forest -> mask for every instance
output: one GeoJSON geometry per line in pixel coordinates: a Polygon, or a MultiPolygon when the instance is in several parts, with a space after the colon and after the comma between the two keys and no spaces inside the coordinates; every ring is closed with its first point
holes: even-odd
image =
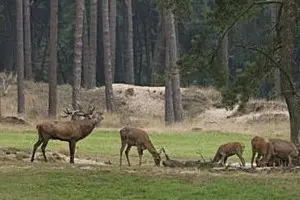
{"type": "Polygon", "coordinates": [[[184,121],[180,87],[200,86],[217,88],[221,92],[223,97],[221,106],[231,109],[238,103],[241,110],[250,98],[261,98],[269,100],[280,99],[286,102],[290,117],[291,141],[297,142],[300,128],[299,69],[299,47],[298,43],[300,34],[298,27],[299,0],[163,0],[78,0],[74,1],[68,0],[0,0],[0,71],[7,73],[11,72],[17,76],[18,94],[18,113],[23,114],[25,110],[24,81],[44,82],[49,84],[49,102],[48,115],[54,118],[57,114],[57,85],[68,84],[72,85],[72,105],[76,108],[81,88],[90,89],[105,85],[105,103],[107,112],[115,112],[113,89],[113,83],[123,83],[144,86],[165,86],[165,122],[169,124],[184,121]]]}

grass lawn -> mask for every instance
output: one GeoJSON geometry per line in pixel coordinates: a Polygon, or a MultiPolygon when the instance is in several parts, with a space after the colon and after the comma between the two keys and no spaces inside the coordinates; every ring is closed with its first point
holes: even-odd
{"type": "MultiPolygon", "coordinates": [[[[175,159],[200,159],[196,151],[201,151],[205,158],[213,157],[219,145],[231,141],[238,141],[243,142],[246,146],[244,156],[246,160],[250,159],[251,148],[250,145],[251,136],[242,134],[225,133],[215,132],[192,132],[188,133],[166,133],[168,134],[160,133],[152,133],[150,137],[153,143],[156,148],[165,147],[165,148],[170,156],[175,159]]],[[[94,132],[86,138],[77,143],[77,150],[76,154],[80,156],[84,156],[86,155],[100,157],[108,157],[113,160],[119,157],[120,141],[120,137],[118,132],[113,132],[98,131],[94,132]]],[[[0,147],[14,147],[32,151],[31,150],[38,137],[36,132],[30,131],[25,133],[19,132],[0,132],[0,147]]],[[[47,150],[54,151],[63,151],[68,153],[68,144],[65,142],[51,140],[48,145],[47,150]]],[[[137,157],[136,148],[133,148],[130,153],[133,158],[137,157]]],[[[145,153],[145,158],[151,158],[149,153],[145,153]]],[[[238,160],[234,157],[229,158],[229,160],[238,160]]]]}
{"type": "Polygon", "coordinates": [[[105,172],[99,170],[87,171],[81,170],[77,168],[66,167],[63,169],[53,169],[34,165],[36,166],[28,169],[14,170],[11,168],[0,172],[0,199],[10,200],[11,199],[33,200],[48,199],[62,200],[69,199],[109,199],[114,200],[155,199],[167,200],[182,199],[199,199],[203,200],[207,199],[222,200],[241,199],[245,200],[256,199],[272,200],[281,199],[297,199],[298,193],[300,174],[290,174],[264,175],[260,176],[243,174],[218,176],[206,173],[198,176],[175,177],[151,176],[149,174],[137,174],[133,175],[125,172],[119,171],[105,172]]]}
{"type": "MultiPolygon", "coordinates": [[[[144,158],[151,164],[137,170],[137,151],[133,149],[130,156],[133,166],[121,168],[117,167],[119,155],[120,140],[118,132],[97,131],[78,143],[77,153],[80,157],[89,156],[112,160],[113,167],[94,167],[90,170],[83,170],[79,164],[74,166],[67,164],[36,162],[38,163],[30,163],[19,161],[0,162],[0,199],[8,200],[13,199],[53,199],[57,200],[62,199],[122,199],[126,200],[141,199],[215,199],[244,199],[297,199],[300,183],[300,174],[292,173],[251,174],[230,172],[214,174],[207,171],[199,171],[195,174],[183,174],[178,172],[186,170],[160,168],[151,166],[153,162],[149,154],[145,152],[144,158]]],[[[201,149],[202,154],[206,157],[212,157],[220,144],[231,141],[240,141],[245,143],[246,147],[244,157],[249,163],[251,150],[250,145],[251,136],[246,135],[214,132],[204,132],[198,133],[192,132],[190,133],[176,133],[172,134],[154,133],[150,136],[156,148],[165,147],[172,158],[179,159],[200,159],[196,152],[201,149]]],[[[22,132],[13,130],[0,133],[0,147],[14,147],[30,151],[37,138],[36,132],[30,131],[22,132]]],[[[47,151],[68,151],[68,143],[58,141],[51,141],[48,146],[47,151]]],[[[228,161],[237,161],[237,157],[231,157],[228,161]]]]}

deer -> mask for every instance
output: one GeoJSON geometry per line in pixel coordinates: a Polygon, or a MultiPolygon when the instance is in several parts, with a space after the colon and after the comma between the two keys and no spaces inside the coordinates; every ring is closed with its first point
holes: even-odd
{"type": "Polygon", "coordinates": [[[143,151],[146,149],[149,151],[153,158],[156,166],[159,166],[161,161],[160,153],[155,149],[148,135],[148,133],[141,129],[130,127],[123,127],[120,131],[121,142],[120,155],[120,166],[122,166],[122,155],[125,148],[127,146],[125,153],[128,164],[128,166],[131,166],[129,158],[129,153],[133,145],[137,147],[137,149],[139,157],[139,166],[141,166],[142,160],[143,151]]]}
{"type": "Polygon", "coordinates": [[[287,165],[290,166],[294,165],[292,163],[293,158],[297,157],[299,154],[298,148],[291,142],[285,140],[279,139],[269,139],[269,140],[272,144],[274,148],[274,150],[271,156],[271,159],[268,160],[270,164],[273,164],[275,160],[279,158],[281,162],[281,164],[283,164],[282,162],[287,161],[287,165]]]}
{"type": "Polygon", "coordinates": [[[254,136],[251,141],[252,150],[251,167],[254,168],[253,164],[255,156],[256,156],[256,166],[260,166],[267,162],[271,157],[274,153],[274,148],[272,143],[268,140],[262,137],[258,136],[254,136]],[[261,160],[258,159],[262,158],[261,159],[261,160]],[[256,155],[257,153],[257,157],[256,155]]]}
{"type": "Polygon", "coordinates": [[[76,143],[81,140],[88,136],[100,122],[104,119],[101,112],[95,112],[94,114],[95,106],[88,108],[88,112],[79,111],[75,112],[70,112],[79,116],[84,117],[84,119],[73,120],[67,121],[49,121],[40,123],[35,126],[38,132],[38,141],[34,144],[31,158],[31,162],[35,161],[34,160],[35,153],[38,147],[42,144],[41,148],[45,162],[47,162],[47,158],[45,152],[47,145],[49,140],[57,140],[69,142],[70,162],[72,164],[74,164],[74,158],[76,143]]]}
{"type": "Polygon", "coordinates": [[[214,163],[218,162],[222,162],[222,163],[224,167],[229,156],[237,155],[240,160],[241,161],[243,166],[245,166],[245,161],[242,155],[243,155],[243,153],[245,146],[243,143],[237,142],[230,142],[219,146],[219,147],[212,162],[214,163]]]}

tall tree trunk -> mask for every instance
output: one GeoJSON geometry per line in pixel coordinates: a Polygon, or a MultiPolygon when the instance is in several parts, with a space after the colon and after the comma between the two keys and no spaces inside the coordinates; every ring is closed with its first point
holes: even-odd
{"type": "Polygon", "coordinates": [[[102,0],[102,15],[103,35],[103,42],[104,50],[103,48],[104,54],[104,61],[105,81],[105,90],[106,104],[106,108],[108,112],[113,112],[114,110],[114,101],[112,83],[112,72],[111,57],[110,52],[111,54],[110,45],[110,36],[109,17],[109,5],[108,0],[102,0]]]}
{"type": "Polygon", "coordinates": [[[89,63],[89,73],[90,81],[88,85],[89,90],[90,89],[96,87],[96,73],[97,45],[97,21],[98,17],[97,0],[91,0],[90,20],[90,26],[89,49],[90,47],[89,56],[90,56],[89,63]]]}
{"type": "Polygon", "coordinates": [[[116,56],[116,23],[117,9],[116,0],[110,0],[110,14],[109,18],[110,32],[110,40],[111,56],[112,74],[112,81],[113,83],[115,78],[116,56]]]}
{"type": "Polygon", "coordinates": [[[175,122],[179,122],[183,121],[183,110],[181,93],[180,84],[180,76],[179,67],[176,63],[178,58],[177,55],[176,33],[174,16],[171,9],[167,9],[166,12],[165,20],[166,27],[165,25],[166,31],[166,41],[169,47],[170,72],[172,77],[172,90],[173,104],[174,110],[175,122]]]}
{"type": "Polygon", "coordinates": [[[133,51],[133,26],[132,7],[132,1],[130,0],[125,0],[126,12],[127,28],[127,40],[126,45],[127,43],[125,50],[126,54],[124,63],[125,67],[125,83],[132,84],[134,84],[134,63],[133,58],[134,60],[133,51]]]}
{"type": "MultiPolygon", "coordinates": [[[[165,85],[165,121],[166,125],[170,125],[174,123],[175,120],[174,115],[173,99],[172,90],[172,76],[170,72],[170,66],[169,51],[170,51],[169,47],[169,43],[165,42],[163,39],[162,44],[165,44],[165,76],[166,80],[165,85]]],[[[164,36],[163,38],[165,38],[164,36]]]]}
{"type": "Polygon", "coordinates": [[[229,44],[229,33],[227,33],[224,38],[222,42],[221,51],[221,62],[223,75],[223,84],[226,85],[228,84],[229,78],[229,56],[228,52],[229,44]]]}
{"type": "Polygon", "coordinates": [[[49,50],[50,48],[49,57],[50,61],[48,70],[49,84],[49,104],[48,113],[50,117],[56,117],[57,107],[57,33],[58,19],[57,15],[58,9],[58,0],[52,0],[51,3],[50,29],[49,50]]]}
{"type": "Polygon", "coordinates": [[[76,0],[76,20],[74,38],[75,36],[74,45],[74,56],[73,77],[72,104],[73,108],[77,108],[77,102],[80,102],[80,94],[81,78],[82,54],[83,40],[82,42],[83,36],[83,20],[84,4],[84,0],[76,0]]]}
{"type": "MultiPolygon", "coordinates": [[[[271,27],[273,30],[273,36],[275,41],[276,41],[277,33],[277,27],[276,29],[277,21],[278,5],[276,4],[272,4],[271,7],[271,27]]],[[[280,73],[279,69],[275,68],[274,73],[274,83],[275,97],[276,99],[280,99],[281,98],[281,94],[280,77],[280,73]]],[[[278,53],[276,50],[275,55],[275,57],[278,58],[278,53]]],[[[276,48],[277,44],[278,43],[274,42],[274,49],[276,48]]]]}
{"type": "Polygon", "coordinates": [[[290,83],[289,79],[292,80],[292,72],[294,56],[295,31],[296,27],[296,21],[297,9],[295,0],[290,0],[288,1],[283,1],[283,11],[282,15],[280,19],[281,25],[279,34],[279,41],[282,47],[280,53],[281,58],[279,62],[279,65],[284,68],[284,69],[288,75],[287,77],[281,70],[280,74],[281,86],[281,91],[286,101],[288,108],[290,119],[290,137],[291,141],[295,143],[299,143],[298,137],[300,128],[300,99],[294,94],[293,89],[290,83]]]}
{"type": "Polygon", "coordinates": [[[90,60],[89,53],[89,40],[88,35],[89,33],[88,28],[88,24],[86,12],[84,10],[84,20],[83,43],[83,57],[82,62],[83,62],[82,66],[83,72],[83,86],[86,88],[88,88],[90,84],[91,86],[90,80],[91,82],[89,71],[89,58],[90,60]]]}
{"type": "Polygon", "coordinates": [[[147,68],[143,71],[145,71],[144,75],[145,77],[145,84],[148,85],[152,85],[152,76],[151,78],[152,72],[152,58],[151,43],[151,39],[150,35],[151,33],[149,25],[148,26],[149,22],[147,20],[145,24],[144,22],[144,38],[145,48],[146,60],[146,64],[147,68]]]}
{"type": "Polygon", "coordinates": [[[30,10],[30,5],[29,0],[25,0],[23,1],[24,5],[24,43],[24,47],[25,65],[25,79],[28,80],[32,80],[33,76],[32,75],[32,67],[31,48],[31,29],[30,10]]]}
{"type": "Polygon", "coordinates": [[[24,87],[24,60],[24,56],[23,31],[23,1],[21,0],[16,0],[16,18],[17,42],[17,46],[16,44],[17,50],[16,49],[17,59],[17,68],[18,96],[18,113],[20,114],[24,114],[25,110],[25,106],[24,87]]]}
{"type": "Polygon", "coordinates": [[[159,74],[159,68],[160,70],[163,65],[163,60],[165,52],[166,52],[165,47],[165,35],[163,29],[164,24],[162,22],[163,20],[161,15],[160,17],[160,21],[158,25],[157,38],[155,44],[153,56],[152,67],[152,73],[151,78],[152,76],[152,81],[151,81],[155,86],[157,81],[156,79],[158,72],[159,74]]]}

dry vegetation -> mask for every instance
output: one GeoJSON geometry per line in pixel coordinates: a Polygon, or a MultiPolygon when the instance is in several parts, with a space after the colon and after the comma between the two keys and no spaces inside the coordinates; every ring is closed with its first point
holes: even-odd
{"type": "MultiPolygon", "coordinates": [[[[260,100],[252,100],[247,104],[243,113],[239,112],[237,108],[232,111],[215,107],[220,103],[221,97],[220,93],[214,88],[191,87],[189,88],[182,88],[183,102],[183,106],[186,119],[184,123],[167,128],[176,131],[189,131],[192,129],[196,131],[205,130],[216,130],[232,132],[241,132],[250,134],[273,135],[287,135],[289,131],[288,128],[288,113],[284,102],[279,102],[260,100]]],[[[164,87],[152,87],[136,86],[121,84],[113,84],[117,113],[112,115],[105,114],[105,119],[100,127],[108,129],[120,129],[122,126],[127,125],[153,130],[166,130],[164,123],[164,87]]],[[[45,83],[39,83],[25,82],[26,113],[23,117],[33,125],[38,121],[47,117],[48,99],[48,85],[45,83]]],[[[90,104],[95,105],[98,109],[104,110],[105,103],[104,86],[90,90],[81,90],[81,103],[86,106],[90,104]]],[[[17,94],[16,85],[13,85],[9,93],[2,98],[2,114],[5,116],[16,116],[17,94]]],[[[71,103],[71,96],[72,94],[70,85],[60,85],[58,88],[58,111],[62,111],[67,106],[71,103]]]]}

